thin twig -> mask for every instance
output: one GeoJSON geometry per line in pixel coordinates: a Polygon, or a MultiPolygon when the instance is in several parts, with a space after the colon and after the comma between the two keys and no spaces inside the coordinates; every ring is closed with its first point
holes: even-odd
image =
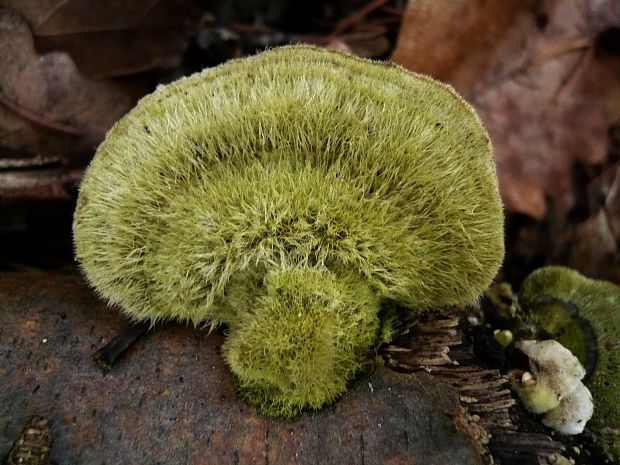
{"type": "Polygon", "coordinates": [[[306,35],[300,37],[300,41],[303,42],[322,45],[329,44],[337,40],[341,41],[348,44],[368,40],[385,35],[385,29],[376,28],[375,30],[361,31],[357,31],[341,35],[337,37],[318,35],[306,35]]]}
{"type": "Polygon", "coordinates": [[[381,8],[382,11],[396,16],[403,16],[404,12],[403,8],[386,5],[381,8]]]}
{"type": "Polygon", "coordinates": [[[582,53],[578,61],[556,92],[552,100],[555,105],[560,102],[573,86],[583,75],[594,55],[594,47],[587,47],[582,53]]]}
{"type": "Polygon", "coordinates": [[[85,134],[83,130],[72,126],[62,124],[48,119],[10,100],[0,92],[0,104],[4,106],[19,116],[31,122],[44,128],[63,133],[77,136],[81,136],[85,134]]]}
{"type": "Polygon", "coordinates": [[[276,32],[273,28],[264,25],[254,24],[249,24],[236,22],[228,25],[230,29],[240,34],[270,34],[276,32]]]}
{"type": "Polygon", "coordinates": [[[553,46],[536,55],[529,60],[526,65],[527,68],[535,67],[566,54],[590,48],[592,44],[592,40],[588,37],[580,37],[564,41],[553,46]]]}
{"type": "Polygon", "coordinates": [[[389,0],[374,0],[347,17],[338,22],[336,26],[330,35],[333,37],[341,34],[359,21],[370,13],[386,4],[389,0]]]}
{"type": "Polygon", "coordinates": [[[147,332],[150,327],[150,323],[133,324],[124,329],[122,332],[112,339],[104,346],[94,352],[92,358],[104,374],[108,373],[112,368],[115,363],[127,350],[131,346],[142,336],[147,332]]]}
{"type": "MultiPolygon", "coordinates": [[[[511,80],[515,80],[516,78],[525,74],[533,68],[546,64],[550,61],[561,57],[567,54],[586,51],[592,49],[592,40],[588,37],[580,37],[569,40],[563,41],[545,50],[526,60],[523,64],[496,77],[482,90],[476,95],[472,95],[469,97],[477,101],[483,95],[511,80]]],[[[560,91],[565,87],[565,83],[560,87],[560,91]]]]}
{"type": "Polygon", "coordinates": [[[57,157],[44,157],[39,155],[35,157],[23,158],[0,158],[0,170],[7,169],[15,169],[39,167],[54,165],[61,163],[61,159],[57,157]]]}

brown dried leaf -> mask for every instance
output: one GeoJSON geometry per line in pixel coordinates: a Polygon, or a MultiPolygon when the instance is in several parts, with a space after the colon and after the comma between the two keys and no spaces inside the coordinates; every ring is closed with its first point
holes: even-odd
{"type": "Polygon", "coordinates": [[[570,168],[576,160],[587,164],[600,163],[606,156],[606,130],[620,115],[620,59],[596,48],[596,39],[602,31],[620,27],[620,2],[613,0],[543,1],[493,0],[485,2],[434,0],[410,0],[393,59],[413,70],[427,73],[450,82],[477,108],[494,141],[501,190],[507,209],[540,218],[545,215],[545,196],[554,197],[556,207],[565,212],[570,206],[570,168]]]}
{"type": "Polygon", "coordinates": [[[570,266],[591,277],[604,279],[611,275],[614,265],[614,258],[617,253],[617,248],[616,241],[613,236],[609,219],[604,209],[601,209],[597,214],[577,226],[571,242],[571,253],[569,261],[570,266]]]}
{"type": "Polygon", "coordinates": [[[68,54],[57,52],[40,55],[36,53],[28,26],[18,13],[10,10],[0,10],[0,55],[3,61],[0,73],[0,157],[24,158],[53,157],[65,163],[83,164],[75,158],[83,154],[89,155],[105,134],[108,128],[132,106],[134,99],[127,91],[116,83],[105,81],[94,81],[87,79],[79,73],[68,54]]]}
{"type": "Polygon", "coordinates": [[[68,52],[81,72],[90,77],[100,79],[137,73],[164,66],[174,66],[178,61],[183,41],[199,18],[199,13],[188,0],[112,0],[104,2],[94,2],[82,0],[38,0],[26,2],[18,0],[4,0],[9,6],[21,12],[31,25],[37,49],[41,52],[60,50],[68,52]]]}
{"type": "Polygon", "coordinates": [[[570,255],[567,263],[588,276],[620,282],[620,162],[616,162],[604,168],[600,175],[590,182],[585,193],[590,216],[586,219],[573,227],[568,239],[570,246],[570,255]]]}
{"type": "MultiPolygon", "coordinates": [[[[532,1],[514,0],[494,0],[482,2],[473,2],[469,0],[410,0],[405,12],[396,48],[392,56],[393,60],[410,69],[448,81],[464,60],[471,60],[472,55],[476,55],[475,77],[485,74],[492,60],[492,49],[506,35],[515,15],[528,8],[532,1]]],[[[468,70],[475,66],[469,65],[468,70]]]]}

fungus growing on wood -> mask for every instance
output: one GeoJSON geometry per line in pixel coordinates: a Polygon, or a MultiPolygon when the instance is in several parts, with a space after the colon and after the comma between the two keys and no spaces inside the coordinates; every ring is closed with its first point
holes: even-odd
{"type": "Polygon", "coordinates": [[[519,383],[522,390],[520,394],[524,404],[531,411],[535,413],[542,413],[558,406],[563,397],[572,392],[585,374],[585,370],[579,361],[571,352],[556,341],[552,340],[540,341],[527,340],[516,342],[515,347],[529,358],[530,370],[519,374],[519,383]]]}
{"type": "Polygon", "coordinates": [[[395,302],[411,314],[433,307],[473,302],[492,280],[503,258],[503,214],[489,138],[474,110],[448,86],[387,63],[374,62],[308,46],[292,46],[229,62],[162,87],[144,99],[109,132],[88,169],[82,184],[74,222],[76,256],[90,282],[108,302],[118,304],[130,318],[154,322],[169,319],[229,328],[222,354],[238,379],[242,395],[268,415],[292,417],[304,409],[316,409],[338,397],[387,330],[378,313],[383,302],[395,302]]]}
{"type": "Polygon", "coordinates": [[[591,392],[594,403],[594,413],[585,430],[601,448],[610,460],[620,461],[620,288],[612,283],[588,278],[571,269],[557,266],[549,266],[534,271],[524,281],[519,292],[519,302],[529,323],[538,330],[540,336],[557,340],[577,357],[586,369],[584,382],[591,392]]]}
{"type": "Polygon", "coordinates": [[[536,341],[530,340],[516,342],[515,347],[529,358],[530,371],[514,370],[510,372],[511,387],[517,392],[524,406],[533,413],[544,413],[543,420],[544,424],[564,434],[577,434],[582,432],[588,420],[592,417],[593,409],[592,397],[589,390],[585,387],[581,381],[585,374],[585,370],[577,358],[570,351],[555,340],[536,341]]]}

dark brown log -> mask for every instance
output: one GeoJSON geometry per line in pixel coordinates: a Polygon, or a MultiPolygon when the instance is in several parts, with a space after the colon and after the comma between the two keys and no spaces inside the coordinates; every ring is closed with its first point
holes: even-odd
{"type": "Polygon", "coordinates": [[[353,383],[345,396],[333,405],[317,413],[303,415],[292,421],[267,419],[237,397],[234,379],[218,353],[223,335],[177,325],[164,326],[134,345],[105,377],[91,359],[91,352],[120,332],[127,323],[118,312],[102,303],[78,276],[56,276],[47,274],[13,273],[0,276],[0,456],[6,455],[30,417],[39,414],[52,422],[54,441],[50,459],[60,465],[101,464],[320,464],[383,464],[469,465],[481,463],[469,417],[465,413],[454,390],[425,373],[399,374],[379,366],[353,383]]]}

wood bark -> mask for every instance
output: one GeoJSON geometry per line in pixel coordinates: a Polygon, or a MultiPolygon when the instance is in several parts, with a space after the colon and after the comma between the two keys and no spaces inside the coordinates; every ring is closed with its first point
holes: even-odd
{"type": "Polygon", "coordinates": [[[238,398],[234,379],[218,352],[224,335],[172,324],[157,328],[131,348],[111,372],[104,376],[91,358],[92,352],[121,331],[128,322],[114,309],[99,300],[78,275],[59,275],[28,273],[0,273],[0,456],[6,456],[30,418],[38,415],[51,421],[53,438],[49,459],[59,465],[98,464],[328,464],[411,464],[472,465],[482,463],[475,437],[469,429],[469,419],[455,390],[426,373],[401,374],[375,364],[375,369],[359,377],[340,400],[319,412],[305,414],[292,421],[266,418],[238,398]]]}

